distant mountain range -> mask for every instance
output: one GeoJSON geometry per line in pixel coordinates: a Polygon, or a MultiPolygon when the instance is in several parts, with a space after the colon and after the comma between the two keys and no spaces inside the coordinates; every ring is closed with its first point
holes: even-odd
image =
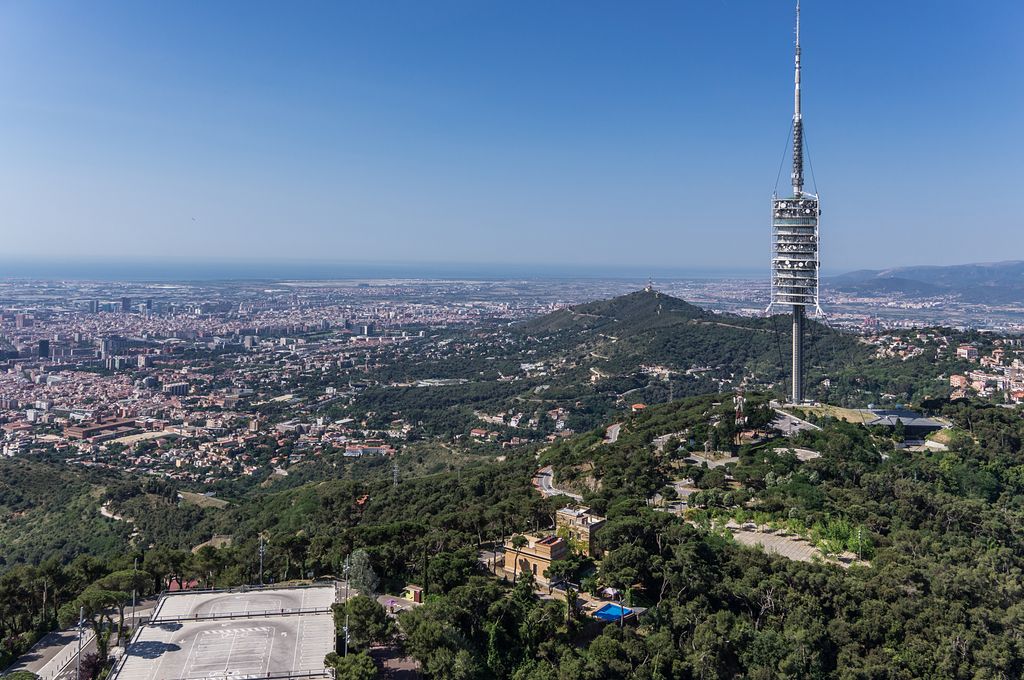
{"type": "Polygon", "coordinates": [[[953,296],[967,302],[1007,303],[1024,301],[1024,261],[1005,261],[1001,262],[943,266],[917,266],[878,270],[860,270],[826,279],[825,284],[831,289],[844,292],[880,295],[888,294],[915,297],[953,296]]]}

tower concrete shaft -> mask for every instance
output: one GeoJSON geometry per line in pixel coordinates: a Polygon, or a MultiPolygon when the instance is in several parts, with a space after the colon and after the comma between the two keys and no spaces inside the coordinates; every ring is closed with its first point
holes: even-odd
{"type": "Polygon", "coordinates": [[[804,318],[804,307],[799,305],[793,305],[792,310],[792,370],[791,403],[798,404],[804,401],[803,343],[804,318]]]}

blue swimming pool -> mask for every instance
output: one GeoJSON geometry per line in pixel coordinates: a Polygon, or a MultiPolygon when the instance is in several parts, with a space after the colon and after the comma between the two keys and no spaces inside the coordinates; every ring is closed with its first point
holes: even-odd
{"type": "Polygon", "coordinates": [[[616,621],[623,617],[630,615],[632,610],[618,605],[609,603],[597,610],[594,614],[595,617],[604,621],[616,621]]]}

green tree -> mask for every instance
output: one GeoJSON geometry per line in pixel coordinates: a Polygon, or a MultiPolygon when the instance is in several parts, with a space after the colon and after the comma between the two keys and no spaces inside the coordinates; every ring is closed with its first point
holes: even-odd
{"type": "Polygon", "coordinates": [[[574,619],[581,613],[580,606],[579,591],[571,586],[566,588],[566,626],[570,625],[574,619]]]}
{"type": "Polygon", "coordinates": [[[402,612],[399,616],[399,624],[404,636],[404,646],[407,652],[421,663],[428,676],[440,680],[467,680],[483,677],[482,667],[466,635],[456,624],[458,619],[455,613],[445,601],[431,601],[419,607],[402,612]]]}
{"type": "Polygon", "coordinates": [[[429,558],[429,568],[428,572],[431,583],[430,592],[438,592],[445,593],[460,584],[465,582],[475,571],[477,567],[476,551],[470,548],[464,548],[456,551],[438,553],[429,558]]]}
{"type": "Polygon", "coordinates": [[[332,651],[325,658],[325,665],[334,670],[334,677],[338,680],[372,680],[379,677],[379,670],[371,657],[363,652],[351,653],[346,656],[340,656],[332,651]]]}
{"type": "Polygon", "coordinates": [[[179,589],[183,586],[184,569],[190,555],[187,551],[171,549],[163,546],[158,546],[146,552],[143,561],[142,568],[153,576],[154,584],[153,591],[159,591],[169,587],[172,580],[177,582],[179,589]]]}
{"type": "Polygon", "coordinates": [[[513,576],[513,582],[517,582],[517,577],[520,558],[520,552],[522,548],[528,545],[528,540],[524,535],[520,534],[512,537],[511,544],[515,552],[515,556],[513,576]]]}
{"type": "Polygon", "coordinates": [[[201,547],[195,554],[190,555],[185,564],[187,572],[193,577],[201,581],[208,587],[214,587],[219,580],[221,574],[227,565],[227,550],[219,550],[209,545],[201,547]]]}
{"type": "Polygon", "coordinates": [[[572,580],[576,573],[576,564],[568,560],[553,560],[545,571],[545,575],[551,583],[555,583],[572,580]]]}
{"type": "Polygon", "coordinates": [[[98,586],[111,594],[118,612],[118,628],[119,644],[123,644],[124,626],[124,610],[133,600],[146,591],[149,580],[148,575],[144,571],[129,569],[111,573],[97,581],[98,586]]]}
{"type": "Polygon", "coordinates": [[[902,419],[897,418],[893,430],[893,439],[897,442],[903,442],[906,437],[906,427],[902,419]]]}
{"type": "Polygon", "coordinates": [[[87,588],[74,600],[64,605],[60,611],[59,618],[61,626],[66,628],[78,623],[80,610],[84,616],[85,623],[91,626],[95,635],[99,659],[107,659],[113,622],[110,611],[118,607],[118,603],[130,597],[130,593],[105,590],[97,584],[92,584],[87,588]]]}
{"type": "Polygon", "coordinates": [[[349,638],[350,647],[359,650],[366,650],[373,644],[384,644],[390,641],[394,633],[394,622],[388,617],[384,608],[374,599],[361,594],[350,598],[347,603],[334,606],[334,616],[336,629],[342,634],[347,614],[348,618],[349,638]]]}
{"type": "Polygon", "coordinates": [[[379,579],[374,570],[372,564],[369,554],[364,550],[358,549],[351,554],[349,566],[349,582],[352,587],[355,588],[365,595],[370,596],[376,593],[376,590],[379,583],[379,579]]]}

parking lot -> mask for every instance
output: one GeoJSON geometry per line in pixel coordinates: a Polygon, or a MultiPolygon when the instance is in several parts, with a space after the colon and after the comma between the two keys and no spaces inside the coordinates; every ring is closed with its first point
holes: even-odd
{"type": "Polygon", "coordinates": [[[333,617],[329,608],[334,599],[333,585],[319,588],[279,589],[262,591],[185,593],[166,596],[157,609],[158,619],[143,628],[129,646],[126,656],[110,678],[115,680],[214,679],[233,679],[324,675],[324,656],[334,650],[335,636],[333,617]]]}
{"type": "Polygon", "coordinates": [[[188,592],[169,594],[163,597],[153,616],[153,622],[237,616],[267,615],[329,609],[334,600],[335,595],[333,586],[286,589],[256,590],[241,592],[208,591],[192,593],[188,592]]]}

